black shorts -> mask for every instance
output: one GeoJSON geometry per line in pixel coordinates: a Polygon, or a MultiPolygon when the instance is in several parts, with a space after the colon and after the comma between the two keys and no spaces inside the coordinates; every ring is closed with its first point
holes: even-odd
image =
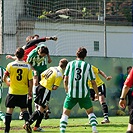
{"type": "Polygon", "coordinates": [[[105,98],[106,96],[106,89],[105,84],[102,84],[102,85],[98,87],[99,95],[104,95],[105,98]]]}
{"type": "MultiPolygon", "coordinates": [[[[106,96],[106,89],[105,84],[102,84],[102,85],[98,87],[99,95],[101,95],[99,96],[104,95],[105,98],[106,96]]],[[[95,98],[95,93],[94,89],[90,89],[90,96],[93,101],[95,98]]]]}
{"type": "Polygon", "coordinates": [[[49,103],[51,93],[51,91],[40,85],[36,88],[36,98],[34,102],[39,105],[43,107],[44,109],[49,103]]]}
{"type": "Polygon", "coordinates": [[[21,108],[24,109],[22,108],[27,108],[27,95],[20,95],[8,94],[6,98],[5,105],[7,107],[11,108],[15,108],[16,106],[21,108]]]}

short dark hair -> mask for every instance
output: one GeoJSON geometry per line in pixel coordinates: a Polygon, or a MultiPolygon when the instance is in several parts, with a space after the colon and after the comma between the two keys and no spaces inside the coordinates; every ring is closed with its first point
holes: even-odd
{"type": "Polygon", "coordinates": [[[132,68],[132,66],[128,66],[127,69],[127,71],[132,68]]]}
{"type": "Polygon", "coordinates": [[[79,47],[76,53],[77,57],[79,58],[83,58],[84,59],[85,58],[87,54],[87,50],[83,47],[79,47]]]}
{"type": "Polygon", "coordinates": [[[21,59],[24,55],[24,49],[19,47],[19,48],[16,49],[15,56],[19,59],[21,59]]]}
{"type": "Polygon", "coordinates": [[[44,54],[49,54],[49,51],[47,47],[46,46],[42,46],[39,48],[39,51],[41,54],[46,53],[44,54]]]}
{"type": "Polygon", "coordinates": [[[39,36],[40,35],[36,34],[32,36],[34,37],[33,38],[36,36],[39,38],[39,36]]]}

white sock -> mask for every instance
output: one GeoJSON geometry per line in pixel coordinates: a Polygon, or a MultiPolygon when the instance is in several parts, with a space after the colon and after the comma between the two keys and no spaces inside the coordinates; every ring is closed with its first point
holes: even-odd
{"type": "Polygon", "coordinates": [[[60,120],[60,132],[62,132],[60,133],[65,132],[67,124],[68,118],[68,116],[64,114],[63,114],[60,120]]]}
{"type": "Polygon", "coordinates": [[[38,86],[33,85],[32,92],[33,90],[33,97],[35,100],[36,96],[36,89],[38,86]]]}

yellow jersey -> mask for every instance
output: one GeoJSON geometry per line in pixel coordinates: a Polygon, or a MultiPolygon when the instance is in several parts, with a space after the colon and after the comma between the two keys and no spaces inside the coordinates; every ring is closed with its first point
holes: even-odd
{"type": "MultiPolygon", "coordinates": [[[[97,87],[101,86],[103,83],[104,85],[104,83],[99,76],[99,69],[96,67],[92,65],[92,69],[95,75],[95,80],[97,87]]],[[[92,85],[90,81],[91,80],[88,80],[88,84],[90,89],[93,89],[92,85]]]]}
{"type": "Polygon", "coordinates": [[[40,84],[44,87],[49,90],[52,90],[52,87],[55,86],[59,86],[61,82],[63,79],[63,75],[62,68],[58,66],[59,67],[51,67],[43,72],[42,74],[41,72],[41,79],[40,84]]]}
{"type": "Polygon", "coordinates": [[[33,78],[32,74],[32,70],[30,64],[27,63],[23,61],[16,61],[18,60],[14,61],[8,64],[6,68],[6,72],[7,72],[10,78],[10,81],[9,94],[21,95],[25,95],[28,94],[28,81],[32,79],[33,78]]]}

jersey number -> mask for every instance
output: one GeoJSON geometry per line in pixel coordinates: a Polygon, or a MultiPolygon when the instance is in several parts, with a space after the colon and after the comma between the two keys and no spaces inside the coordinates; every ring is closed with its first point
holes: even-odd
{"type": "Polygon", "coordinates": [[[81,78],[81,74],[82,70],[80,68],[76,68],[76,76],[75,80],[80,80],[81,78]]]}
{"type": "Polygon", "coordinates": [[[22,76],[23,70],[21,69],[17,69],[17,77],[16,77],[18,81],[22,80],[22,76]]]}
{"type": "Polygon", "coordinates": [[[48,79],[53,72],[52,70],[48,69],[48,70],[45,74],[44,76],[46,80],[47,79],[48,79]]]}

